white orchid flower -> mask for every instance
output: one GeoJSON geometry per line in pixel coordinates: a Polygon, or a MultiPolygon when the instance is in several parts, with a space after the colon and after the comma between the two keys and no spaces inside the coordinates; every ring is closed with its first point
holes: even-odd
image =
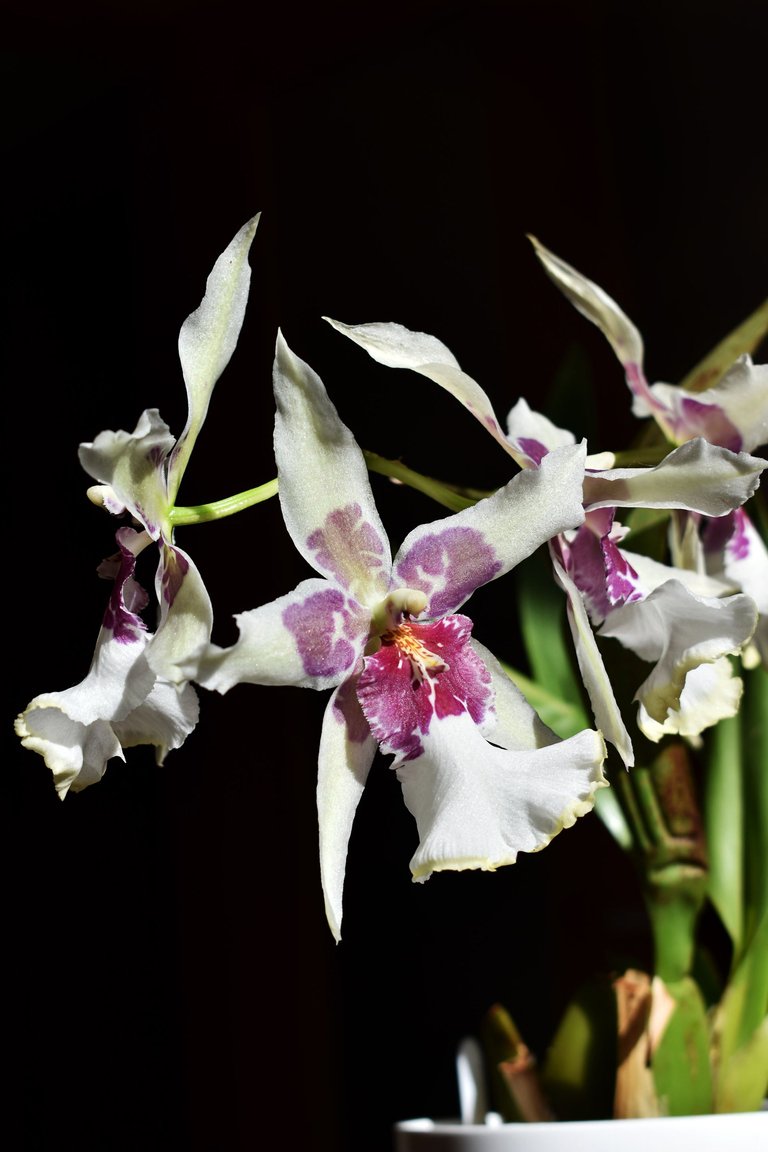
{"type": "MultiPolygon", "coordinates": [[[[568,599],[568,617],[579,667],[600,729],[618,751],[627,767],[635,761],[631,742],[588,620],[600,624],[609,610],[647,595],[618,545],[622,532],[613,517],[617,507],[671,508],[688,510],[708,517],[720,517],[740,506],[755,492],[765,460],[709,443],[699,436],[673,450],[653,468],[614,468],[612,452],[585,459],[582,500],[587,514],[583,525],[550,544],[555,577],[568,599]]],[[[365,349],[377,362],[418,372],[447,389],[477,418],[521,468],[536,469],[552,450],[575,443],[575,436],[532,410],[523,398],[509,412],[506,435],[485,391],[461,369],[451,351],[436,338],[390,323],[347,325],[325,317],[334,328],[365,349]]],[[[664,666],[679,669],[685,662],[681,652],[669,659],[664,666]]],[[[749,641],[741,614],[738,649],[749,641]]],[[[704,718],[700,708],[696,720],[683,718],[684,727],[694,726],[704,718]]],[[[641,700],[638,718],[645,716],[641,700]]],[[[657,731],[650,723],[645,728],[657,731]]]]}
{"type": "Polygon", "coordinates": [[[332,688],[320,739],[318,789],[321,875],[329,924],[336,939],[340,938],[343,880],[351,825],[377,746],[392,755],[404,798],[418,825],[419,845],[410,865],[416,881],[442,869],[492,869],[514,862],[519,851],[536,851],[592,807],[596,790],[603,785],[604,742],[597,732],[587,730],[564,742],[545,727],[490,654],[471,639],[472,620],[457,611],[477,587],[501,576],[553,535],[580,524],[584,445],[554,450],[540,468],[520,475],[491,497],[466,510],[410,532],[394,559],[374,502],[363,454],[331,403],[319,377],[278,337],[274,377],[277,411],[275,437],[280,499],[286,525],[296,547],[321,578],[306,579],[291,594],[237,617],[241,637],[231,648],[208,647],[185,671],[202,685],[224,693],[237,682],[332,688]]]}
{"type": "Polygon", "coordinates": [[[122,749],[138,743],[155,744],[159,763],[169,749],[179,747],[195,726],[198,712],[195,692],[179,671],[179,662],[210,639],[213,616],[208,593],[191,557],[174,543],[174,506],[182,476],[205,418],[213,388],[235,349],[245,310],[251,276],[247,256],[259,221],[257,215],[239,231],[212,268],[200,306],[183,323],[179,337],[179,352],[188,400],[188,419],[177,442],[155,408],[144,411],[133,433],[106,431],[79,448],[83,468],[99,483],[88,491],[91,498],[116,516],[128,513],[141,530],[117,529],[118,555],[99,570],[115,580],[87,678],[74,688],[37,696],[15,722],[23,744],[43,755],[61,798],[101,778],[111,757],[123,757],[122,749]],[[160,552],[154,588],[159,619],[156,632],[148,632],[139,614],[149,600],[133,577],[137,555],[154,542],[160,552]]]}
{"type": "Polygon", "coordinates": [[[146,537],[125,526],[117,531],[119,551],[116,557],[102,565],[102,572],[115,581],[98,637],[90,671],[81,683],[64,691],[39,694],[16,721],[16,730],[24,746],[41,754],[52,773],[56,790],[63,800],[70,788],[76,792],[101,779],[110,758],[125,759],[123,749],[139,744],[154,744],[160,764],[169,750],[179,747],[195,726],[198,716],[198,701],[193,688],[188,684],[178,688],[155,673],[147,660],[152,638],[139,614],[147,602],[147,595],[133,577],[137,554],[145,545],[146,537]]]}
{"type": "MultiPolygon", "coordinates": [[[[702,437],[712,445],[750,453],[768,442],[768,365],[755,365],[749,355],[741,355],[717,381],[702,391],[690,391],[681,386],[664,383],[648,384],[644,370],[644,346],[640,332],[615,301],[606,292],[541,244],[535,237],[530,237],[537,255],[548,275],[575,307],[602,331],[622,366],[633,398],[633,413],[640,418],[653,417],[667,440],[680,445],[702,437]]],[[[753,597],[758,606],[759,622],[753,643],[742,652],[745,664],[768,663],[768,555],[762,541],[742,509],[727,525],[700,524],[701,535],[707,536],[706,567],[709,572],[728,572],[743,592],[753,597]]]]}
{"type": "Polygon", "coordinates": [[[664,383],[648,384],[644,372],[644,347],[640,332],[611,297],[599,287],[545,247],[534,237],[530,237],[537,256],[549,276],[576,308],[602,331],[622,366],[633,398],[633,413],[639,417],[653,416],[668,440],[677,445],[698,437],[738,452],[750,452],[768,442],[768,365],[755,365],[749,355],[740,356],[721,379],[703,392],[691,392],[678,385],[664,383]]]}

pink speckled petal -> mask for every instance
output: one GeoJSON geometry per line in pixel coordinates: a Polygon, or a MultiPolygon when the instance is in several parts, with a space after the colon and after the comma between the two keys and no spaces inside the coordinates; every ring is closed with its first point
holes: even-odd
{"type": "Polygon", "coordinates": [[[227,648],[209,645],[183,666],[184,675],[209,689],[225,693],[237,683],[302,686],[320,689],[337,686],[359,662],[367,639],[370,620],[369,615],[330,582],[314,578],[303,582],[292,592],[267,604],[236,616],[240,636],[235,644],[227,648]]]}
{"type": "Polygon", "coordinates": [[[435,616],[454,611],[479,587],[508,571],[556,534],[581,524],[584,518],[582,503],[585,445],[558,448],[544,457],[539,469],[528,469],[515,476],[505,487],[473,506],[442,520],[418,527],[407,536],[395,559],[393,582],[405,587],[422,590],[429,598],[427,614],[435,616]]]}
{"type": "Polygon", "coordinates": [[[279,483],[279,497],[287,528],[298,550],[315,570],[328,577],[364,604],[373,605],[385,596],[392,562],[389,543],[373,499],[364,458],[349,429],[343,424],[318,375],[304,362],[295,356],[279,333],[274,368],[274,388],[277,405],[275,444],[279,483]]]}

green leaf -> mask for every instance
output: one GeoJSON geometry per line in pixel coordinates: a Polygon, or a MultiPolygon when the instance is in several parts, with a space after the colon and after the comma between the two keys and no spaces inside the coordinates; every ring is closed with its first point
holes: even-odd
{"type": "Polygon", "coordinates": [[[540,683],[533,680],[501,661],[503,669],[516,686],[520,689],[546,725],[552,729],[561,739],[567,739],[590,726],[591,722],[581,701],[573,702],[562,699],[540,683]]]}
{"type": "Polygon", "coordinates": [[[567,1007],[542,1064],[541,1079],[544,1090],[560,1120],[612,1118],[615,1086],[617,1041],[617,1020],[615,996],[609,980],[597,979],[585,984],[567,1007]]]}
{"type": "Polygon", "coordinates": [[[742,763],[741,718],[737,716],[719,722],[707,736],[707,754],[703,785],[704,794],[703,811],[709,866],[707,893],[731,939],[735,952],[739,953],[742,947],[744,924],[744,818],[742,781],[740,768],[742,763]]]}
{"type": "Polygon", "coordinates": [[[565,614],[565,599],[552,577],[551,564],[546,550],[539,549],[516,569],[519,615],[524,644],[532,678],[546,689],[550,696],[575,707],[582,707],[581,680],[575,673],[571,645],[566,639],[565,614]]]}
{"type": "Polygon", "coordinates": [[[652,1073],[662,1113],[673,1116],[711,1113],[713,1109],[713,1094],[709,1050],[709,1029],[706,1006],[697,985],[689,976],[682,980],[667,984],[666,989],[674,1001],[675,1005],[651,1060],[652,1073]]]}
{"type": "MultiPolygon", "coordinates": [[[[744,945],[748,944],[768,915],[768,671],[762,666],[743,673],[744,691],[740,714],[742,747],[741,770],[744,801],[744,830],[743,835],[745,882],[744,945]]],[[[768,973],[768,943],[763,954],[765,968],[768,973]]]]}
{"type": "MultiPolygon", "coordinates": [[[[725,993],[715,1013],[713,1029],[716,1060],[719,1067],[726,1068],[732,1059],[745,1045],[749,1044],[768,1013],[768,913],[766,913],[730,979],[725,993]]],[[[766,1082],[763,1087],[768,1088],[768,1067],[766,1067],[766,1082]]]]}
{"type": "Polygon", "coordinates": [[[722,377],[741,354],[754,352],[768,332],[768,299],[766,299],[747,319],[729,334],[694,367],[680,383],[683,388],[690,391],[699,392],[717,384],[722,377]]]}
{"type": "Polygon", "coordinates": [[[768,1092],[768,1015],[748,1041],[729,1057],[719,1069],[717,1080],[716,1111],[721,1112],[759,1111],[768,1092]]]}

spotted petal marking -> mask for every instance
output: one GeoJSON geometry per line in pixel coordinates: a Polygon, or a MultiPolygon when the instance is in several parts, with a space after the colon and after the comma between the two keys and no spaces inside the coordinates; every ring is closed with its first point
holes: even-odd
{"type": "Polygon", "coordinates": [[[436,621],[405,620],[383,637],[379,652],[365,658],[365,667],[358,683],[357,694],[370,727],[385,753],[395,753],[398,762],[422,755],[422,736],[429,731],[432,721],[467,712],[478,726],[485,722],[492,708],[491,676],[469,643],[473,623],[464,615],[451,615],[436,621]]]}

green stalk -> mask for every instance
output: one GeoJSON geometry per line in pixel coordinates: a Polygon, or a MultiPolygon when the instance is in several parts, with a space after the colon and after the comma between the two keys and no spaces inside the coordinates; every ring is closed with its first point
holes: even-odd
{"type": "Polygon", "coordinates": [[[195,506],[176,506],[171,510],[170,518],[174,527],[185,526],[207,522],[228,517],[274,496],[278,490],[278,480],[276,478],[262,485],[221,500],[195,506]]]}
{"type": "MultiPolygon", "coordinates": [[[[743,673],[745,687],[741,713],[743,751],[741,762],[744,803],[745,882],[744,915],[745,944],[749,943],[768,914],[768,671],[763,666],[743,673]]],[[[767,971],[768,956],[765,957],[767,971]]]]}
{"type": "Polygon", "coordinates": [[[468,488],[447,483],[425,476],[409,468],[401,462],[388,459],[368,450],[364,450],[364,455],[369,471],[389,477],[397,482],[408,486],[423,493],[453,511],[460,511],[475,504],[481,499],[491,495],[490,491],[468,488]]]}
{"type": "Polygon", "coordinates": [[[745,853],[744,802],[742,772],[742,717],[736,716],[719,722],[707,736],[708,753],[703,782],[705,830],[709,861],[708,895],[731,939],[735,956],[740,954],[744,939],[744,867],[745,853]]]}
{"type": "Polygon", "coordinates": [[[635,856],[643,881],[644,893],[654,941],[655,973],[668,983],[679,981],[691,973],[697,920],[706,892],[706,855],[701,821],[686,747],[680,742],[668,744],[649,768],[636,767],[617,779],[618,794],[636,846],[635,856]]]}

